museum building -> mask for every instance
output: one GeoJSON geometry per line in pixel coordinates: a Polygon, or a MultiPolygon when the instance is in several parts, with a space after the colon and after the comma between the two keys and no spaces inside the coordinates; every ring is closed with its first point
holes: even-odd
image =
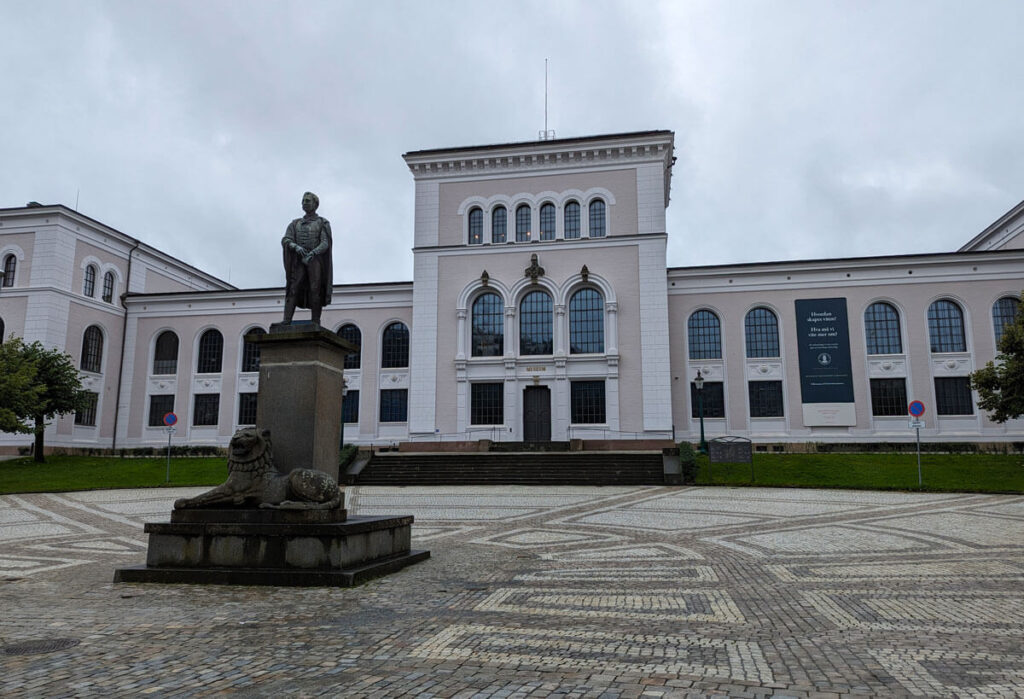
{"type": "MultiPolygon", "coordinates": [[[[620,448],[699,438],[702,412],[706,436],[735,435],[761,443],[910,441],[906,405],[917,398],[926,405],[921,439],[959,442],[1024,441],[1024,420],[996,424],[978,409],[967,375],[993,358],[1002,328],[1013,319],[1024,282],[1024,201],[954,252],[668,268],[666,217],[675,152],[672,131],[646,132],[409,152],[404,157],[415,183],[414,273],[412,282],[336,285],[322,324],[361,348],[345,362],[344,439],[357,444],[390,445],[403,442],[530,442],[588,440],[620,448]]],[[[167,444],[164,415],[177,413],[176,444],[226,445],[236,428],[255,423],[260,353],[244,336],[266,330],[283,316],[283,288],[240,289],[65,206],[33,204],[0,210],[0,335],[36,340],[72,354],[91,399],[85,410],[56,420],[45,435],[48,448],[126,448],[167,444]]],[[[0,434],[0,451],[13,452],[31,442],[30,436],[0,434]]]]}

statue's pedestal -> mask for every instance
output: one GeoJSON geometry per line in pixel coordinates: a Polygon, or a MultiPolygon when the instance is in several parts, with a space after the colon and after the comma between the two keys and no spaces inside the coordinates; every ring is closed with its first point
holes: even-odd
{"type": "Polygon", "coordinates": [[[305,324],[272,324],[270,333],[248,335],[245,339],[258,345],[260,350],[260,366],[256,424],[261,428],[270,430],[276,464],[279,471],[286,473],[296,468],[312,468],[328,473],[337,481],[340,440],[344,359],[347,354],[357,351],[356,347],[319,325],[305,324]]]}

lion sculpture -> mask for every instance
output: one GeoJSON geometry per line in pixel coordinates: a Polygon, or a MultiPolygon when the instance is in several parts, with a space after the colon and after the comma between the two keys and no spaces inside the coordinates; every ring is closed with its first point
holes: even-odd
{"type": "Polygon", "coordinates": [[[340,506],[342,495],[336,482],[329,474],[313,469],[295,469],[286,474],[278,471],[273,461],[269,430],[259,430],[255,428],[244,428],[237,431],[230,441],[228,461],[229,476],[225,482],[209,491],[192,498],[178,499],[174,505],[175,509],[181,509],[220,506],[253,507],[280,509],[332,509],[340,506]]]}

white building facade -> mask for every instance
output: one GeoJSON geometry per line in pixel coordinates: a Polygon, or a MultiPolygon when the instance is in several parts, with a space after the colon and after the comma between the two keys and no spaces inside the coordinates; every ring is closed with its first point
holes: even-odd
{"type": "MultiPolygon", "coordinates": [[[[698,439],[700,421],[693,381],[698,371],[705,382],[701,397],[707,436],[737,435],[762,443],[907,441],[914,438],[907,426],[906,403],[917,398],[928,406],[921,438],[933,441],[1024,441],[1024,420],[995,424],[978,410],[966,376],[995,356],[997,336],[1016,310],[1024,278],[1024,204],[1012,209],[955,253],[668,268],[666,217],[674,158],[672,132],[652,131],[596,137],[412,152],[404,156],[415,182],[414,278],[411,282],[336,286],[322,323],[361,347],[346,363],[345,440],[358,443],[593,440],[619,447],[698,439]]],[[[33,205],[0,211],[0,321],[4,337],[15,335],[69,351],[94,399],[83,413],[63,417],[47,429],[48,448],[127,448],[167,444],[162,416],[173,411],[179,419],[175,443],[225,445],[236,428],[255,421],[259,353],[243,337],[281,320],[283,289],[238,289],[67,207],[33,205]]],[[[23,435],[0,435],[0,451],[13,452],[31,441],[23,435]]]]}

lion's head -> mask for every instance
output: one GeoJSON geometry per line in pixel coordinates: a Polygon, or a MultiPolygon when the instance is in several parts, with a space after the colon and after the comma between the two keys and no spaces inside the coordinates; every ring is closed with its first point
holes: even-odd
{"type": "Polygon", "coordinates": [[[254,427],[246,427],[238,430],[230,440],[229,451],[229,463],[244,463],[253,461],[270,453],[270,430],[261,430],[254,427]]]}

